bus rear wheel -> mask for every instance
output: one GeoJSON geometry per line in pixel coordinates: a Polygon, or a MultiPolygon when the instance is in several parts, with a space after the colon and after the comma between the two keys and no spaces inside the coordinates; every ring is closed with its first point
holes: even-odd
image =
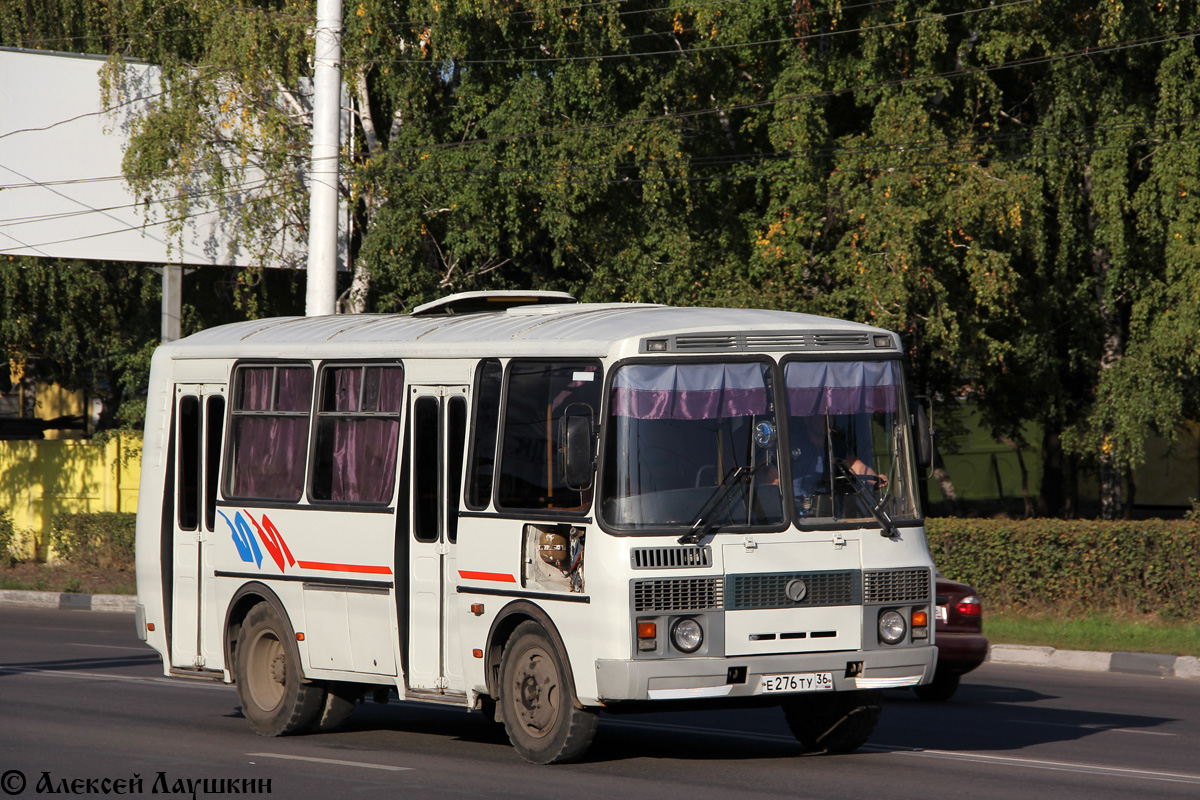
{"type": "Polygon", "coordinates": [[[499,700],[503,721],[510,741],[521,757],[534,764],[564,763],[578,759],[587,749],[595,735],[599,719],[594,711],[579,707],[560,654],[542,627],[535,622],[527,621],[520,624],[505,647],[501,660],[499,700]]]}
{"type": "Polygon", "coordinates": [[[288,628],[271,605],[265,602],[254,605],[245,619],[238,636],[235,661],[237,690],[244,716],[256,732],[265,736],[280,736],[306,731],[315,723],[322,711],[326,693],[321,686],[304,682],[297,648],[288,628]]]}
{"type": "Polygon", "coordinates": [[[834,692],[791,697],[784,702],[783,709],[789,727],[798,740],[807,748],[834,754],[851,752],[866,743],[874,731],[881,713],[882,693],[877,690],[834,692]]]}

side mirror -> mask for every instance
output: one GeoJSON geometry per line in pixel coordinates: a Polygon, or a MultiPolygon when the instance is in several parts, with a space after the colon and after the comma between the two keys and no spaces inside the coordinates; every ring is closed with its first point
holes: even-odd
{"type": "Polygon", "coordinates": [[[923,404],[917,404],[915,413],[913,415],[913,429],[916,461],[921,469],[928,469],[933,463],[933,452],[932,429],[923,404]]]}
{"type": "Polygon", "coordinates": [[[560,465],[564,481],[568,489],[576,491],[585,491],[592,486],[594,456],[593,449],[595,438],[593,433],[591,417],[569,413],[560,418],[559,443],[560,465]]]}

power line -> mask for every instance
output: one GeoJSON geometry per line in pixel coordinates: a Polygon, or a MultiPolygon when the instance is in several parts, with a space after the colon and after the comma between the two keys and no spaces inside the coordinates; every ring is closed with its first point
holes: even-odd
{"type": "MultiPolygon", "coordinates": [[[[1091,134],[1107,131],[1143,127],[1151,129],[1200,121],[1200,116],[1159,120],[1141,120],[1073,128],[1035,129],[1009,134],[990,134],[986,136],[889,142],[859,147],[843,147],[829,146],[761,152],[691,157],[672,162],[664,160],[644,160],[625,162],[562,163],[522,167],[508,167],[399,170],[387,167],[392,173],[438,177],[465,175],[525,175],[531,173],[582,172],[610,170],[618,172],[650,168],[673,169],[681,165],[691,169],[699,169],[790,160],[806,157],[833,159],[840,157],[878,154],[887,155],[969,147],[991,146],[1027,142],[1075,139],[1080,134],[1091,134]]],[[[981,156],[980,160],[995,160],[1007,157],[1002,152],[989,156],[981,156]]]]}
{"type": "MultiPolygon", "coordinates": [[[[448,59],[457,65],[533,64],[559,63],[581,61],[603,61],[661,56],[684,56],[738,48],[788,43],[798,43],[851,33],[861,33],[919,24],[926,21],[947,19],[1039,2],[1041,0],[1012,0],[1007,3],[895,22],[767,40],[714,45],[696,48],[683,48],[633,53],[617,53],[521,59],[448,59]]],[[[345,59],[347,63],[380,65],[384,63],[398,65],[410,64],[429,65],[431,59],[398,59],[389,61],[345,59]]]]}
{"type": "MultiPolygon", "coordinates": [[[[134,226],[126,225],[117,229],[33,244],[24,244],[19,247],[0,247],[0,253],[26,249],[33,249],[109,236],[141,231],[149,227],[157,227],[177,222],[184,222],[200,215],[188,214],[178,216],[134,226]]],[[[207,210],[205,214],[218,213],[238,208],[240,204],[232,204],[207,210]]],[[[251,202],[263,202],[284,196],[284,192],[259,198],[251,202]]]]}
{"type": "Polygon", "coordinates": [[[653,116],[545,130],[390,149],[391,154],[421,153],[470,147],[477,145],[510,142],[560,135],[591,132],[629,126],[690,119],[705,116],[768,107],[788,103],[831,98],[852,93],[913,85],[930,81],[979,75],[1079,58],[1088,58],[1135,48],[1195,38],[1200,33],[1200,29],[1190,29],[1099,46],[1081,48],[1056,54],[1026,57],[996,64],[969,68],[965,67],[934,74],[915,76],[847,87],[786,96],[769,100],[744,102],[653,116]]]}
{"type": "MultiPolygon", "coordinates": [[[[1128,151],[1146,147],[1200,142],[1200,137],[1167,140],[1144,139],[1131,144],[1090,146],[1051,151],[1010,154],[995,154],[968,158],[909,163],[884,163],[860,167],[835,166],[820,172],[824,176],[840,173],[908,172],[925,169],[930,170],[983,164],[1000,163],[1113,151],[1128,151]]],[[[796,173],[777,172],[729,173],[717,175],[695,175],[671,177],[577,178],[558,178],[539,180],[521,180],[521,186],[604,185],[682,184],[769,179],[795,179],[796,173]]],[[[487,172],[448,171],[441,174],[447,177],[463,177],[484,176],[487,172]]],[[[418,176],[431,174],[420,170],[401,170],[397,173],[418,176]]],[[[654,164],[669,170],[673,165],[664,162],[654,164]]],[[[517,174],[521,170],[510,170],[517,174]]],[[[532,172],[549,170],[527,170],[532,172]]]]}

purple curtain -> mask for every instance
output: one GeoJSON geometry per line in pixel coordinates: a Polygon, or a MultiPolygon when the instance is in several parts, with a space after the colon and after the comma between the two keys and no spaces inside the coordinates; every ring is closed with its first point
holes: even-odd
{"type": "Polygon", "coordinates": [[[233,438],[233,475],[230,490],[234,497],[299,500],[303,492],[309,422],[307,413],[311,404],[312,372],[308,367],[286,368],[250,368],[239,371],[240,389],[238,393],[239,405],[234,409],[233,438]],[[302,416],[260,415],[241,415],[245,411],[305,412],[302,416]],[[277,374],[275,409],[271,408],[271,378],[277,374]]]}
{"type": "Polygon", "coordinates": [[[811,362],[789,362],[785,368],[785,380],[790,416],[807,416],[828,414],[841,415],[864,413],[897,412],[900,407],[901,371],[897,361],[833,361],[811,362]]]}
{"type": "Polygon", "coordinates": [[[752,416],[766,413],[769,399],[766,381],[766,366],[758,363],[678,364],[674,365],[642,364],[624,367],[617,373],[613,386],[612,407],[614,415],[649,420],[694,420],[752,416]]]}
{"type": "Polygon", "coordinates": [[[232,496],[296,500],[302,495],[308,430],[308,417],[243,416],[234,419],[234,472],[231,490],[232,496]]]}
{"type": "MultiPolygon", "coordinates": [[[[332,473],[329,499],[334,501],[383,503],[391,498],[396,466],[399,419],[382,417],[336,417],[323,420],[318,436],[333,435],[332,473]]],[[[336,411],[399,413],[403,396],[403,373],[400,367],[350,367],[334,370],[333,391],[336,411]],[[359,402],[360,386],[363,390],[363,401],[359,402]]]]}
{"type": "Polygon", "coordinates": [[[270,411],[270,407],[272,387],[273,368],[247,368],[240,372],[242,384],[238,408],[242,410],[255,411],[270,411]]]}

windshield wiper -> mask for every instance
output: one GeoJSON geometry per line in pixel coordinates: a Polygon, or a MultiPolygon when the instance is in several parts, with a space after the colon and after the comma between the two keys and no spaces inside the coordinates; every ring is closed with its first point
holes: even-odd
{"type": "Polygon", "coordinates": [[[734,490],[745,484],[762,465],[755,466],[743,465],[735,468],[725,477],[723,486],[718,487],[701,508],[690,529],[677,540],[679,544],[695,544],[708,533],[714,525],[713,512],[727,501],[734,490]]]}
{"type": "Polygon", "coordinates": [[[834,463],[839,476],[849,482],[857,495],[870,512],[873,517],[882,527],[881,535],[891,538],[897,535],[898,531],[888,515],[882,510],[887,495],[880,494],[877,498],[873,498],[866,488],[859,475],[849,468],[844,461],[839,460],[834,463]]]}

